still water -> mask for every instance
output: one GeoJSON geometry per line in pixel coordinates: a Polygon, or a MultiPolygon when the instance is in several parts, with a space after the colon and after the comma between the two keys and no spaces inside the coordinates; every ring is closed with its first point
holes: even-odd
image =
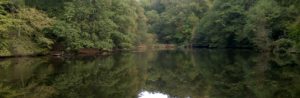
{"type": "Polygon", "coordinates": [[[33,58],[18,58],[4,59],[0,60],[0,98],[300,98],[300,56],[294,55],[274,55],[261,53],[257,53],[245,50],[167,50],[163,51],[131,52],[116,53],[110,56],[104,57],[88,57],[60,58],[43,57],[33,58]]]}

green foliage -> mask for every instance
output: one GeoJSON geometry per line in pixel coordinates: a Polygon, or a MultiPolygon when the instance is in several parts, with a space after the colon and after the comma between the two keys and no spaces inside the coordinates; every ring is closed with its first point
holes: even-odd
{"type": "Polygon", "coordinates": [[[286,38],[288,34],[295,37],[298,35],[290,31],[296,31],[295,23],[291,20],[295,20],[299,15],[299,11],[295,10],[295,8],[293,4],[281,6],[282,2],[277,2],[273,0],[261,0],[239,1],[223,1],[215,0],[211,8],[201,20],[198,27],[198,32],[195,38],[196,40],[195,44],[206,45],[210,47],[255,47],[260,50],[270,50],[270,47],[274,41],[279,40],[282,38],[286,38]],[[288,25],[293,24],[295,25],[288,25]]]}
{"type": "Polygon", "coordinates": [[[63,44],[65,50],[77,50],[83,48],[97,48],[106,50],[110,50],[115,48],[126,49],[130,49],[137,45],[147,43],[144,39],[151,35],[147,34],[147,25],[146,23],[147,19],[142,8],[136,0],[125,0],[121,2],[117,0],[91,0],[87,1],[77,0],[17,0],[15,1],[1,1],[0,12],[0,30],[1,32],[0,36],[2,41],[0,42],[1,48],[1,56],[7,56],[16,54],[11,52],[13,47],[21,47],[19,48],[14,48],[20,50],[26,50],[17,53],[30,54],[36,49],[45,51],[52,48],[52,44],[63,44]],[[34,46],[27,46],[33,48],[31,53],[22,53],[29,49],[22,45],[26,44],[34,46]],[[20,39],[23,40],[12,42],[12,41],[20,39]],[[53,17],[51,20],[48,16],[53,17]],[[19,42],[19,46],[15,44],[19,42]]]}
{"type": "Polygon", "coordinates": [[[57,42],[61,43],[65,43],[67,50],[74,50],[82,48],[97,48],[101,49],[110,50],[114,48],[125,49],[129,49],[140,43],[137,43],[142,36],[147,30],[146,25],[146,18],[142,9],[135,0],[127,0],[120,2],[116,0],[109,1],[107,0],[81,1],[83,0],[74,0],[70,1],[66,1],[64,4],[64,9],[63,14],[58,13],[54,16],[60,17],[58,23],[53,27],[48,29],[48,35],[52,36],[57,42]]]}
{"type": "Polygon", "coordinates": [[[148,24],[149,22],[149,32],[157,34],[160,43],[165,43],[186,44],[191,42],[194,36],[196,27],[198,23],[199,19],[203,14],[206,9],[205,5],[202,1],[200,2],[196,0],[178,0],[174,1],[160,0],[144,0],[143,3],[146,10],[146,15],[149,19],[148,24]]]}
{"type": "Polygon", "coordinates": [[[273,51],[277,53],[283,53],[290,52],[290,51],[293,47],[295,43],[292,43],[294,42],[288,39],[281,39],[276,41],[275,41],[273,45],[274,45],[274,50],[273,51]]]}
{"type": "Polygon", "coordinates": [[[46,52],[58,44],[63,44],[63,50],[77,50],[83,48],[95,48],[107,50],[118,49],[130,49],[136,46],[149,45],[155,43],[157,38],[159,43],[199,46],[219,48],[253,48],[264,51],[271,51],[272,45],[282,39],[288,39],[299,44],[299,18],[300,14],[299,5],[299,0],[290,0],[286,1],[280,0],[226,0],[149,0],[76,0],[1,0],[0,5],[0,56],[9,56],[17,54],[29,54],[42,52],[46,52]]]}
{"type": "Polygon", "coordinates": [[[297,42],[298,44],[300,41],[300,17],[298,17],[296,22],[290,25],[288,28],[290,32],[288,34],[289,38],[297,42]]]}
{"type": "Polygon", "coordinates": [[[250,45],[251,45],[248,40],[247,37],[242,34],[242,30],[244,25],[245,25],[245,17],[244,10],[242,5],[235,5],[235,3],[239,3],[239,1],[215,1],[214,6],[208,13],[207,11],[207,15],[202,18],[199,25],[198,30],[198,37],[197,41],[209,43],[209,47],[246,47],[250,45]]]}
{"type": "Polygon", "coordinates": [[[37,10],[30,8],[24,8],[20,9],[11,3],[8,2],[6,3],[1,4],[1,7],[6,9],[0,9],[1,10],[7,14],[1,15],[0,16],[0,23],[1,21],[0,28],[0,38],[1,42],[0,43],[1,47],[0,52],[0,56],[9,56],[24,55],[43,54],[47,52],[51,47],[50,47],[53,43],[50,39],[46,38],[42,31],[43,29],[51,26],[53,22],[53,20],[49,18],[43,13],[37,10]]]}
{"type": "Polygon", "coordinates": [[[41,9],[42,10],[46,12],[47,12],[47,14],[51,17],[61,17],[57,15],[63,13],[64,9],[64,6],[65,2],[69,1],[71,0],[16,0],[14,1],[22,2],[21,4],[32,7],[33,8],[41,9]]]}
{"type": "Polygon", "coordinates": [[[130,43],[131,43],[133,38],[127,35],[125,35],[119,32],[114,32],[112,35],[112,39],[115,45],[118,45],[115,47],[122,49],[129,49],[133,47],[130,43]]]}
{"type": "Polygon", "coordinates": [[[299,10],[299,0],[291,0],[287,1],[279,0],[244,0],[240,1],[234,0],[205,0],[201,1],[189,0],[178,0],[174,1],[160,0],[143,0],[142,3],[146,11],[146,14],[149,19],[149,24],[150,32],[157,34],[160,43],[165,43],[186,44],[190,44],[198,46],[213,47],[224,48],[228,47],[235,48],[255,48],[264,51],[269,51],[271,47],[272,43],[283,38],[289,38],[295,41],[299,40],[298,35],[299,22],[294,22],[299,20],[300,11],[299,10]]]}
{"type": "Polygon", "coordinates": [[[251,8],[247,14],[247,19],[248,17],[247,23],[245,29],[245,33],[247,33],[249,35],[253,35],[252,39],[251,40],[255,45],[258,48],[263,50],[267,50],[270,46],[272,42],[271,36],[273,32],[272,29],[276,27],[272,27],[272,22],[274,22],[280,15],[282,10],[281,9],[274,0],[259,0],[254,7],[251,8]]]}

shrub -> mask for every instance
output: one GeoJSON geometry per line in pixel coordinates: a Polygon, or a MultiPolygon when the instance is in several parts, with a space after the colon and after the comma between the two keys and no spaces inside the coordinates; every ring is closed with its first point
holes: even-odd
{"type": "Polygon", "coordinates": [[[292,41],[288,39],[280,39],[276,41],[275,41],[273,45],[273,52],[278,53],[285,53],[290,52],[293,47],[294,47],[295,43],[292,41]]]}

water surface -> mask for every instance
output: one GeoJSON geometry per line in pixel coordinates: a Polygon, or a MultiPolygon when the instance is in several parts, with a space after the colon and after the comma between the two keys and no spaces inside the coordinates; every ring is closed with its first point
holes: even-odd
{"type": "Polygon", "coordinates": [[[66,59],[46,57],[30,58],[18,58],[4,59],[0,60],[0,98],[9,98],[13,97],[20,98],[300,98],[300,56],[294,55],[273,55],[261,53],[257,53],[246,50],[166,50],[164,51],[130,52],[116,53],[110,56],[104,57],[79,57],[66,59]]]}

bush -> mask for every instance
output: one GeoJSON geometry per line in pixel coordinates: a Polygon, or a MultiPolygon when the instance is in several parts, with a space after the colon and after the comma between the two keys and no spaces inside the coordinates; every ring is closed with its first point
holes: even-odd
{"type": "Polygon", "coordinates": [[[280,39],[276,41],[275,41],[273,45],[273,52],[276,53],[285,53],[290,52],[293,47],[294,47],[295,43],[292,41],[288,39],[280,39]]]}
{"type": "Polygon", "coordinates": [[[50,47],[53,43],[51,39],[46,38],[43,29],[52,26],[53,20],[51,19],[45,14],[35,9],[31,8],[19,8],[15,5],[12,4],[8,2],[4,3],[5,2],[0,2],[0,52],[0,56],[7,56],[28,55],[43,54],[47,52],[51,47],[50,47]]]}

